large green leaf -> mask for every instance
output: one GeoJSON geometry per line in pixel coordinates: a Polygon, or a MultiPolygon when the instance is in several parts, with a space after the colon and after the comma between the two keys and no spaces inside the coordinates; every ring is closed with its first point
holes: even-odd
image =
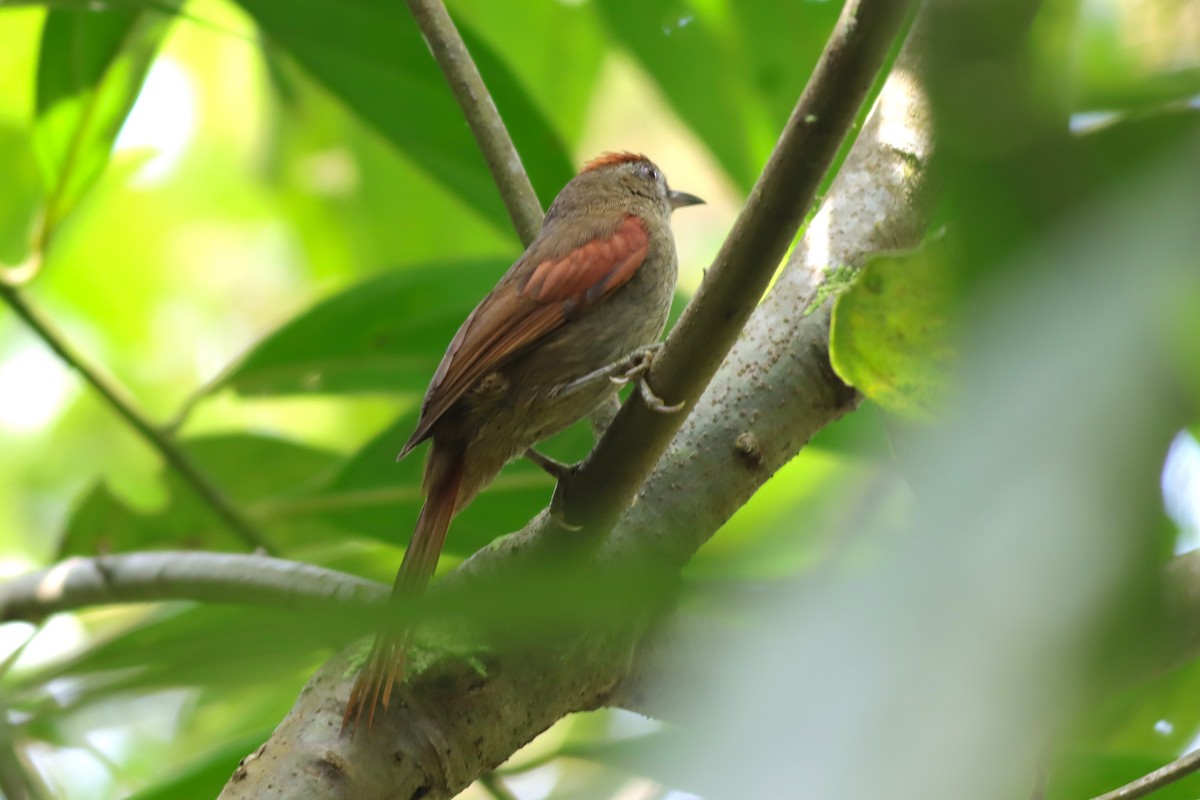
{"type": "Polygon", "coordinates": [[[507,268],[508,264],[494,260],[418,265],[371,278],[314,306],[263,340],[213,388],[228,387],[247,395],[312,393],[422,392],[459,325],[507,268]]]}
{"type": "Polygon", "coordinates": [[[448,4],[451,13],[463,29],[473,31],[499,54],[521,81],[539,107],[553,122],[557,130],[571,143],[577,142],[593,103],[594,86],[605,57],[605,36],[592,4],[551,2],[502,3],[473,0],[452,0],[448,4]],[[529,35],[530,31],[553,31],[555,35],[539,37],[533,47],[529,35]]]}
{"type": "MultiPolygon", "coordinates": [[[[247,396],[306,394],[402,393],[422,395],[457,328],[509,266],[506,261],[489,259],[469,261],[429,263],[402,268],[367,279],[314,305],[264,339],[210,388],[213,392],[227,387],[247,396]]],[[[668,324],[678,318],[688,298],[676,295],[668,324]]]]}
{"type": "MultiPolygon", "coordinates": [[[[194,548],[231,550],[245,547],[173,471],[165,472],[167,498],[160,508],[149,511],[134,510],[98,482],[81,497],[69,518],[57,555],[61,557],[143,549],[194,548]]],[[[248,434],[234,434],[185,440],[180,446],[219,487],[225,490],[234,501],[246,505],[293,492],[314,481],[338,462],[338,454],[279,439],[248,434]]],[[[288,530],[288,538],[294,538],[295,530],[288,530]]]]}
{"type": "Polygon", "coordinates": [[[835,300],[830,345],[832,366],[841,378],[892,413],[911,419],[927,420],[946,405],[950,366],[953,360],[948,313],[952,297],[949,274],[944,267],[944,248],[935,242],[911,253],[883,255],[870,260],[854,283],[835,300]]]}
{"type": "MultiPolygon", "coordinates": [[[[445,80],[404,5],[390,0],[344,0],[335,4],[322,0],[240,0],[240,4],[255,18],[265,35],[403,152],[490,220],[506,229],[511,225],[485,164],[445,80]]],[[[536,189],[545,203],[574,173],[564,144],[501,60],[465,26],[461,31],[502,115],[536,189]]]]}
{"type": "MultiPolygon", "coordinates": [[[[422,502],[420,487],[424,452],[418,452],[397,464],[396,455],[416,424],[415,409],[376,436],[324,484],[305,497],[273,506],[281,519],[312,515],[343,529],[353,530],[397,545],[406,544],[422,502]]],[[[523,459],[506,467],[497,480],[454,519],[445,551],[466,556],[498,536],[518,528],[549,502],[554,484],[550,476],[523,459]]],[[[543,448],[556,457],[572,460],[583,457],[591,443],[590,432],[582,425],[576,425],[543,448]]]]}
{"type": "Polygon", "coordinates": [[[165,0],[140,6],[96,4],[51,8],[47,13],[43,29],[37,79],[35,142],[47,190],[47,200],[44,215],[44,237],[48,237],[91,187],[107,163],[114,140],[131,109],[170,22],[179,0],[165,0]]]}
{"type": "Polygon", "coordinates": [[[726,4],[731,20],[728,35],[736,37],[735,49],[737,61],[745,65],[745,82],[761,99],[775,134],[783,128],[823,50],[843,4],[824,2],[793,2],[789,0],[771,0],[767,2],[742,2],[727,0],[726,4]]]}
{"type": "Polygon", "coordinates": [[[598,5],[613,39],[628,49],[662,89],[665,98],[714,154],[730,177],[744,190],[749,190],[799,95],[838,12],[834,4],[779,1],[746,3],[695,3],[684,0],[601,0],[598,5]]]}

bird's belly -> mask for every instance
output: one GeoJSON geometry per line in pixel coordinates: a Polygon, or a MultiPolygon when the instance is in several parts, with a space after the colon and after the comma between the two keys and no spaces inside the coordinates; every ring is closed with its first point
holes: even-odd
{"type": "Polygon", "coordinates": [[[605,377],[577,384],[581,378],[620,361],[641,348],[657,341],[664,329],[674,291],[675,260],[673,252],[647,261],[658,265],[659,273],[643,268],[629,282],[586,313],[575,318],[532,348],[481,380],[460,402],[459,409],[467,421],[469,462],[467,484],[484,486],[503,466],[540,441],[554,435],[584,417],[615,395],[618,387],[605,377]]]}
{"type": "MultiPolygon", "coordinates": [[[[618,387],[604,376],[581,382],[584,377],[620,361],[640,348],[657,341],[665,324],[670,297],[666,302],[647,308],[643,297],[640,312],[626,318],[628,324],[613,325],[611,315],[599,314],[583,316],[562,332],[541,343],[534,351],[484,378],[464,399],[464,410],[474,433],[471,449],[489,453],[497,469],[540,441],[557,433],[584,417],[615,394],[618,387]]],[[[610,299],[618,302],[624,299],[618,295],[610,299]]]]}

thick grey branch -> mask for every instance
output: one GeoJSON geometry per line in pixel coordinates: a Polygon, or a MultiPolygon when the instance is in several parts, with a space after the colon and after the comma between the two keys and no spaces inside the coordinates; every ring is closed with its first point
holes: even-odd
{"type": "MultiPolygon", "coordinates": [[[[606,564],[635,564],[661,560],[680,564],[819,429],[855,406],[858,397],[833,375],[828,360],[829,298],[813,302],[827,266],[856,262],[868,251],[916,244],[928,218],[923,196],[928,141],[924,103],[910,77],[891,79],[839,180],[826,200],[828,209],[808,230],[804,247],[738,341],[727,362],[647,482],[637,504],[625,514],[597,556],[606,564]]],[[[449,659],[410,676],[393,697],[393,711],[368,734],[350,740],[337,735],[352,676],[344,654],[320,668],[274,735],[231,779],[222,798],[449,798],[567,713],[620,702],[636,705],[637,689],[650,681],[623,683],[638,637],[633,630],[603,635],[584,635],[565,645],[495,650],[473,660],[449,659]]],[[[479,552],[450,576],[450,585],[503,578],[563,544],[563,532],[542,514],[524,529],[479,552]]],[[[906,77],[912,68],[912,54],[899,68],[906,77]]]]}
{"type": "Polygon", "coordinates": [[[434,57],[445,76],[479,146],[516,230],[525,246],[533,241],[540,228],[543,216],[539,201],[501,117],[470,55],[441,0],[407,0],[410,10],[434,57]]]}
{"type": "Polygon", "coordinates": [[[390,594],[387,586],[328,569],[264,556],[250,555],[163,551],[83,558],[72,558],[40,571],[23,575],[0,584],[0,622],[17,620],[38,621],[54,613],[102,604],[171,600],[184,600],[269,606],[299,611],[340,606],[364,608],[381,603],[390,594]]]}
{"type": "MultiPolygon", "coordinates": [[[[684,402],[689,408],[697,401],[758,304],[814,198],[821,179],[829,169],[911,7],[909,0],[853,0],[846,2],[833,33],[762,174],[700,288],[654,361],[649,377],[650,386],[669,403],[684,402]]],[[[577,475],[564,489],[567,516],[596,530],[608,530],[629,505],[683,421],[683,415],[654,412],[636,398],[626,403],[577,475]]]]}

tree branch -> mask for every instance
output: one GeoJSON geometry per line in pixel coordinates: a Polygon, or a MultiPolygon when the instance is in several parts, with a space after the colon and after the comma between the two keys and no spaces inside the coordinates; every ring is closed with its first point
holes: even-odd
{"type": "MultiPolygon", "coordinates": [[[[872,249],[916,245],[928,219],[924,167],[929,142],[924,105],[911,77],[892,77],[843,171],[866,169],[869,173],[841,176],[825,201],[829,211],[809,226],[803,251],[779,280],[647,482],[637,504],[626,513],[594,557],[603,564],[639,564],[665,553],[672,562],[682,561],[819,429],[854,407],[859,399],[831,371],[828,360],[829,297],[817,298],[825,267],[848,263],[872,249]]],[[[577,635],[567,642],[489,651],[468,662],[450,657],[430,668],[409,675],[393,696],[393,712],[376,721],[373,731],[352,740],[337,734],[353,674],[345,653],[320,668],[270,740],[229,781],[221,798],[449,798],[567,713],[633,699],[632,684],[622,685],[637,638],[635,630],[601,635],[577,635]]],[[[461,565],[443,584],[497,580],[538,562],[540,553],[562,547],[563,532],[542,513],[523,530],[495,542],[461,565]]],[[[850,4],[859,10],[860,25],[874,18],[862,4],[850,4]]],[[[758,214],[772,214],[760,189],[758,214]]],[[[759,296],[755,293],[745,304],[752,310],[759,296]]]]}
{"type": "Polygon", "coordinates": [[[139,434],[181,478],[203,503],[210,507],[222,522],[251,548],[271,553],[274,549],[258,529],[241,511],[192,461],[167,434],[157,428],[139,408],[123,387],[86,359],[47,316],[29,302],[19,288],[0,280],[0,296],[42,341],[101,395],[105,402],[139,434]]]}
{"type": "MultiPolygon", "coordinates": [[[[655,359],[648,378],[656,393],[670,403],[683,402],[692,407],[706,387],[759,302],[813,200],[821,180],[830,167],[912,5],[909,0],[851,0],[845,4],[831,38],[745,206],[698,291],[655,359]]],[[[682,414],[664,414],[650,410],[639,398],[626,403],[574,478],[560,488],[567,518],[596,530],[608,530],[629,505],[686,417],[682,414]]]]}
{"type": "Polygon", "coordinates": [[[389,589],[382,584],[321,567],[258,555],[156,551],[84,558],[74,557],[39,571],[13,578],[0,584],[0,622],[19,620],[38,622],[51,614],[104,604],[175,600],[267,606],[300,612],[337,607],[362,608],[377,607],[389,596],[389,589]]]}
{"type": "Polygon", "coordinates": [[[408,6],[434,57],[445,76],[478,144],[515,228],[523,243],[528,246],[540,231],[543,215],[539,201],[501,117],[468,51],[441,0],[407,0],[408,6]]]}
{"type": "Polygon", "coordinates": [[[1134,800],[1145,796],[1174,782],[1179,780],[1200,769],[1200,750],[1194,750],[1175,761],[1136,780],[1119,788],[1096,797],[1092,800],[1134,800]]]}

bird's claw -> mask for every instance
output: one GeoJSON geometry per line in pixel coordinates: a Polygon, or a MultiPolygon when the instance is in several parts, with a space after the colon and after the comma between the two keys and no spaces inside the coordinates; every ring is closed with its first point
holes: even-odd
{"type": "Polygon", "coordinates": [[[652,410],[661,413],[672,413],[677,412],[683,409],[685,405],[684,400],[672,405],[668,405],[657,395],[653,391],[649,386],[645,377],[640,377],[637,384],[639,391],[646,406],[652,410]]]}
{"type": "Polygon", "coordinates": [[[656,343],[637,349],[620,363],[609,377],[610,381],[619,386],[623,386],[635,380],[643,377],[649,370],[653,362],[655,354],[662,348],[662,343],[656,343]]]}
{"type": "Polygon", "coordinates": [[[549,509],[549,516],[557,525],[566,530],[576,532],[583,529],[582,525],[572,523],[568,521],[565,512],[563,495],[559,488],[565,484],[559,484],[552,497],[549,509]]]}
{"type": "Polygon", "coordinates": [[[666,404],[649,386],[646,377],[656,354],[662,347],[662,343],[656,343],[640,349],[631,354],[620,370],[608,378],[614,383],[622,386],[636,380],[639,392],[645,405],[652,410],[661,413],[675,413],[685,406],[684,402],[671,405],[666,404]]]}

